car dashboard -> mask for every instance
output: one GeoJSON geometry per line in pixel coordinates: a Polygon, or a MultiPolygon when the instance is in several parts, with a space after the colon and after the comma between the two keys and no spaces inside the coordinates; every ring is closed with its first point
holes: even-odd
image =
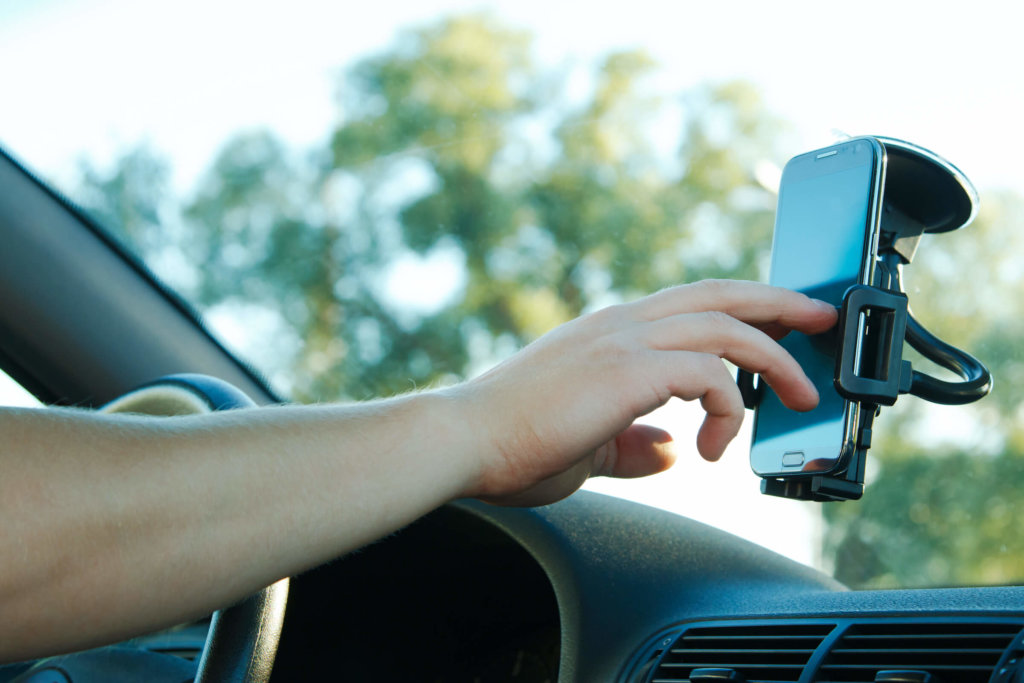
{"type": "MultiPolygon", "coordinates": [[[[1020,680],[1021,629],[1024,624],[1024,588],[1018,586],[874,591],[852,591],[823,574],[720,530],[656,509],[583,490],[557,504],[533,509],[500,508],[473,501],[454,502],[381,541],[293,579],[272,681],[314,680],[452,682],[673,683],[720,680],[781,683],[900,681],[966,683],[1020,680]]],[[[0,217],[5,239],[0,255],[0,293],[7,304],[0,310],[0,366],[40,398],[52,402],[97,407],[155,378],[184,371],[221,377],[266,405],[278,401],[259,378],[207,333],[193,312],[68,203],[0,153],[0,217]]],[[[138,641],[141,646],[194,658],[202,648],[202,625],[138,641]]]]}
{"type": "Polygon", "coordinates": [[[663,511],[590,492],[581,492],[558,504],[536,509],[504,509],[469,500],[452,504],[378,543],[294,580],[273,677],[275,681],[293,680],[301,671],[339,680],[493,681],[661,683],[714,680],[776,682],[944,681],[968,683],[1011,680],[1023,650],[1024,588],[1005,587],[870,591],[850,591],[821,573],[714,528],[663,511]]]}

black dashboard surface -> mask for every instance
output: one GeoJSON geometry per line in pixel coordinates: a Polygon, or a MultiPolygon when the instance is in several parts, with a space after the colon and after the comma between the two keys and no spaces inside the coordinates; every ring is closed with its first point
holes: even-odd
{"type": "Polygon", "coordinates": [[[677,634],[683,624],[698,620],[933,615],[1024,615],[1024,589],[1017,587],[875,591],[850,591],[823,574],[719,530],[657,509],[589,492],[581,492],[558,504],[534,509],[500,508],[469,500],[449,505],[386,540],[294,580],[274,680],[294,680],[296,672],[320,673],[330,680],[501,681],[559,681],[563,682],[630,681],[658,644],[677,634]]]}

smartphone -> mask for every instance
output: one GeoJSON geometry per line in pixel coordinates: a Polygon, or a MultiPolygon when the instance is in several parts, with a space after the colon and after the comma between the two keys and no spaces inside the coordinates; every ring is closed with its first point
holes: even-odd
{"type": "MultiPolygon", "coordinates": [[[[780,186],[771,259],[770,282],[840,306],[846,289],[857,284],[870,284],[874,273],[886,163],[885,149],[875,138],[861,137],[795,157],[784,168],[780,186]]],[[[794,357],[817,388],[821,400],[814,410],[803,413],[786,408],[769,386],[759,387],[761,397],[755,413],[750,460],[752,468],[760,477],[842,473],[854,449],[860,406],[841,397],[834,388],[836,340],[833,332],[810,336],[792,331],[779,342],[794,357]]]]}

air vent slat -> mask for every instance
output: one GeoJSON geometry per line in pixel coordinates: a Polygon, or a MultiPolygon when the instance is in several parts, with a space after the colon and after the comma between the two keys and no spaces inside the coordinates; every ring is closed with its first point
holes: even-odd
{"type": "MultiPolygon", "coordinates": [[[[831,652],[836,656],[859,656],[880,653],[894,653],[894,648],[837,648],[831,652]]],[[[901,648],[897,651],[904,654],[942,655],[950,653],[950,648],[901,648]]],[[[971,655],[977,654],[982,655],[1001,654],[1004,648],[987,648],[983,649],[971,648],[965,648],[955,650],[956,656],[971,655]]]]}
{"type": "Polygon", "coordinates": [[[814,649],[786,649],[781,651],[777,649],[732,648],[707,648],[675,649],[670,650],[672,654],[691,654],[695,653],[718,654],[743,653],[746,654],[762,654],[766,653],[775,654],[782,652],[791,654],[804,655],[808,656],[814,652],[814,649]]]}
{"type": "MultiPolygon", "coordinates": [[[[787,678],[783,679],[769,678],[758,678],[754,679],[748,679],[749,683],[793,683],[794,679],[787,678]]],[[[651,679],[650,683],[690,683],[688,678],[669,677],[671,678],[655,678],[651,679]]]]}
{"type": "Polygon", "coordinates": [[[912,669],[932,672],[947,682],[962,683],[987,683],[1004,653],[1024,625],[1024,619],[955,617],[923,620],[905,617],[873,620],[851,619],[841,621],[843,632],[825,656],[815,654],[827,636],[836,629],[837,623],[811,619],[799,621],[725,622],[689,626],[663,655],[649,683],[688,683],[690,673],[697,668],[728,668],[736,670],[753,683],[795,683],[805,676],[816,683],[872,683],[878,671],[888,669],[912,669]],[[813,678],[804,670],[813,659],[818,670],[813,678]]]}
{"type": "MultiPolygon", "coordinates": [[[[911,634],[851,634],[844,637],[844,639],[853,642],[860,640],[866,640],[877,639],[882,637],[894,640],[925,640],[931,638],[954,638],[960,640],[982,639],[989,638],[998,638],[1005,637],[1008,633],[1006,632],[993,632],[989,633],[967,633],[963,634],[953,633],[911,634]]],[[[1016,631],[1012,631],[1008,634],[1012,635],[1016,631]]]]}
{"type": "MultiPolygon", "coordinates": [[[[663,662],[661,666],[666,669],[679,668],[685,668],[689,669],[700,668],[708,668],[723,667],[721,660],[717,660],[701,661],[697,660],[684,663],[663,662]]],[[[798,668],[802,665],[768,663],[764,662],[753,662],[742,664],[746,667],[770,670],[777,670],[798,668]]]]}
{"type": "Polygon", "coordinates": [[[927,671],[959,683],[987,683],[1002,655],[1022,626],[1021,622],[1012,622],[965,618],[927,621],[905,619],[871,622],[857,622],[851,625],[828,655],[819,672],[817,683],[860,683],[873,680],[879,669],[903,669],[927,671]]]}
{"type": "Polygon", "coordinates": [[[729,668],[740,672],[747,681],[759,683],[794,683],[798,681],[807,663],[822,641],[835,627],[834,623],[782,622],[768,624],[748,622],[724,625],[693,626],[689,629],[668,649],[651,679],[652,683],[685,683],[695,668],[729,668]]]}
{"type": "Polygon", "coordinates": [[[735,641],[740,640],[745,641],[754,640],[777,641],[788,641],[801,638],[809,640],[814,640],[820,637],[821,634],[802,635],[794,634],[777,635],[761,634],[723,634],[705,635],[696,634],[688,636],[688,640],[696,641],[709,640],[731,640],[735,641]]]}
{"type": "Polygon", "coordinates": [[[897,667],[894,665],[886,665],[880,666],[876,663],[866,664],[828,665],[823,666],[821,670],[824,672],[829,672],[837,670],[877,670],[885,668],[896,668],[914,670],[941,671],[973,671],[986,670],[991,671],[992,667],[965,665],[939,664],[925,660],[913,661],[901,664],[897,667]]]}

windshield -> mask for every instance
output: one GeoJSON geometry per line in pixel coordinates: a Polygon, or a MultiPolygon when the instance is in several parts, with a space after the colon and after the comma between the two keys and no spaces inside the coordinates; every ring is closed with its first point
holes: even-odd
{"type": "Polygon", "coordinates": [[[226,343],[262,371],[282,394],[299,401],[358,400],[400,393],[476,375],[559,323],[585,312],[678,283],[713,277],[766,280],[779,172],[788,158],[850,135],[877,134],[910,140],[952,160],[978,185],[982,211],[972,226],[953,234],[926,238],[906,278],[914,312],[933,332],[983,359],[995,374],[995,392],[976,406],[939,408],[906,397],[877,420],[864,500],[822,505],[764,497],[748,465],[749,423],[719,464],[703,463],[692,446],[700,408],[677,401],[647,418],[677,435],[681,463],[670,473],[639,481],[593,480],[588,488],[672,510],[730,531],[829,572],[852,587],[1003,584],[1024,580],[1024,430],[1020,394],[1024,329],[1021,215],[1024,176],[1015,128],[1024,104],[1017,70],[1024,47],[997,2],[919,10],[890,3],[630,3],[627,8],[547,3],[381,2],[350,11],[344,2],[280,4],[55,0],[0,5],[0,144],[88,210],[143,257],[158,276],[191,300],[226,343]]]}

